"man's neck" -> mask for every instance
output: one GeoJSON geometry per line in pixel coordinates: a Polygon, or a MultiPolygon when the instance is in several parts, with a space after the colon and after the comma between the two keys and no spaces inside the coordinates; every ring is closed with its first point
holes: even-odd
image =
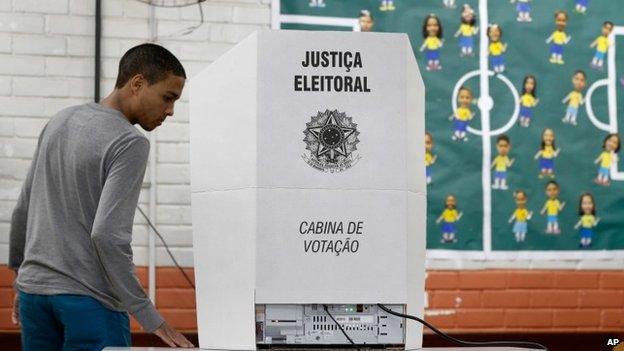
{"type": "Polygon", "coordinates": [[[103,106],[120,111],[129,122],[133,124],[137,122],[132,120],[129,116],[128,109],[127,105],[123,103],[123,99],[120,97],[121,93],[118,89],[114,89],[108,96],[101,100],[100,104],[103,106]]]}

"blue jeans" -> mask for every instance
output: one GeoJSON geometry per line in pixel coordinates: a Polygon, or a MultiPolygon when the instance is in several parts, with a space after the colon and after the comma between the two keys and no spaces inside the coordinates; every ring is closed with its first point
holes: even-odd
{"type": "Polygon", "coordinates": [[[131,346],[129,318],[125,312],[118,312],[108,309],[96,300],[88,296],[64,294],[54,295],[38,295],[19,292],[19,308],[22,331],[21,337],[23,350],[28,351],[60,350],[64,351],[75,350],[100,350],[108,346],[131,346]]]}

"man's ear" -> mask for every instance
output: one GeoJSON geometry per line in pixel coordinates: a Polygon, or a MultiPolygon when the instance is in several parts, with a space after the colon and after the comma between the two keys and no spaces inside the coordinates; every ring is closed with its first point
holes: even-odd
{"type": "Polygon", "coordinates": [[[145,79],[142,74],[137,74],[132,77],[131,78],[128,83],[129,85],[130,91],[131,91],[133,95],[138,93],[141,89],[147,85],[147,81],[145,79]]]}

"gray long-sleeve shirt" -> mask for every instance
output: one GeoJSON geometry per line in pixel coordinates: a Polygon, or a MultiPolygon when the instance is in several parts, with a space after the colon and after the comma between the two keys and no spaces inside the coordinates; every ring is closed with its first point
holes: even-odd
{"type": "Polygon", "coordinates": [[[145,293],[136,276],[132,259],[131,238],[133,220],[149,152],[149,141],[118,111],[93,103],[63,109],[50,120],[39,137],[39,143],[12,217],[10,236],[9,267],[18,270],[16,286],[20,291],[35,294],[77,294],[91,296],[115,311],[127,311],[135,317],[145,330],[152,332],[162,324],[163,320],[145,293]]]}

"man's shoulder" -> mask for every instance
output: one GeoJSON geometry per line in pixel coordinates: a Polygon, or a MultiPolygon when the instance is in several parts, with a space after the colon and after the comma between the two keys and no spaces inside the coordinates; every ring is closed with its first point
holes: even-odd
{"type": "Polygon", "coordinates": [[[142,152],[148,152],[149,148],[149,142],[148,138],[125,118],[122,113],[111,109],[104,108],[98,104],[92,103],[86,103],[68,107],[59,111],[50,121],[51,125],[50,132],[55,134],[60,133],[65,134],[70,133],[81,143],[97,144],[106,149],[114,151],[121,149],[130,148],[137,149],[142,152]]]}

